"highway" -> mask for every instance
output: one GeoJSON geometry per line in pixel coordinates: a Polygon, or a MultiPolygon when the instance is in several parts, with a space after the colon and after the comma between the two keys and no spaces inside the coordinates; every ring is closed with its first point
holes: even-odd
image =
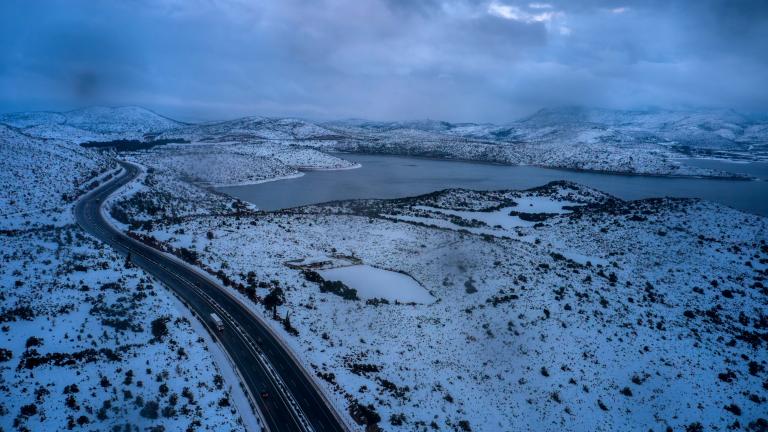
{"type": "Polygon", "coordinates": [[[224,322],[224,331],[210,330],[235,364],[237,370],[250,397],[257,405],[269,431],[346,431],[347,427],[328,403],[302,367],[265,324],[226,289],[213,281],[192,266],[129,237],[106,221],[101,211],[102,204],[113,193],[136,178],[140,173],[139,167],[121,161],[122,173],[81,198],[75,206],[75,218],[82,228],[123,255],[130,253],[132,261],[176,293],[185,305],[210,329],[215,329],[209,314],[215,312],[224,322]]]}

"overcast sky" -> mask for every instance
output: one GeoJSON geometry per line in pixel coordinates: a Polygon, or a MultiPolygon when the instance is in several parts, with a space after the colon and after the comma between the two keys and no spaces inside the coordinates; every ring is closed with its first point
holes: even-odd
{"type": "Polygon", "coordinates": [[[508,122],[545,106],[582,105],[614,108],[669,107],[725,107],[748,111],[768,111],[768,1],[634,1],[543,1],[539,2],[452,0],[124,0],[64,0],[60,1],[4,0],[0,3],[0,111],[70,108],[90,104],[141,105],[183,120],[222,119],[245,115],[296,116],[317,119],[359,117],[386,120],[429,118],[456,121],[508,122]]]}

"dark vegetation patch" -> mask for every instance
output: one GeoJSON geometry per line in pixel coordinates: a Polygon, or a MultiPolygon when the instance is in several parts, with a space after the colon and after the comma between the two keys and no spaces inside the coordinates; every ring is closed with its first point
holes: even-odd
{"type": "Polygon", "coordinates": [[[358,425],[374,426],[381,421],[381,417],[375,410],[375,408],[372,404],[364,405],[355,400],[349,405],[349,414],[358,425]]]}
{"type": "Polygon", "coordinates": [[[360,300],[357,294],[357,290],[349,287],[340,281],[330,281],[326,280],[317,272],[310,270],[303,270],[303,274],[306,280],[319,284],[321,293],[331,293],[341,297],[346,300],[360,300]]]}
{"type": "Polygon", "coordinates": [[[169,139],[162,139],[146,141],[122,139],[102,142],[96,141],[91,141],[80,144],[82,147],[100,149],[112,149],[118,152],[122,152],[144,150],[150,149],[157,146],[174,143],[188,143],[191,141],[175,138],[169,139]]]}
{"type": "Polygon", "coordinates": [[[130,344],[114,350],[107,348],[95,349],[91,348],[80,351],[69,353],[57,353],[40,354],[34,349],[30,349],[24,352],[16,369],[33,369],[40,366],[49,364],[53,366],[73,366],[79,364],[90,363],[105,359],[109,361],[117,361],[121,360],[121,353],[131,348],[130,344]]]}

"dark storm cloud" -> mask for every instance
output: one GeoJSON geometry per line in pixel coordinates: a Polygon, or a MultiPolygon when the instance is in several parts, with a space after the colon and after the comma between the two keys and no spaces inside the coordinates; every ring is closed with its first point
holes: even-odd
{"type": "Polygon", "coordinates": [[[768,1],[585,1],[363,0],[216,1],[212,0],[50,1],[12,0],[0,3],[0,110],[59,108],[91,103],[138,104],[187,119],[225,118],[250,114],[323,118],[355,116],[386,119],[431,117],[452,120],[507,121],[544,106],[575,104],[631,108],[653,105],[674,107],[695,106],[731,107],[744,110],[765,110],[768,100],[764,76],[768,76],[768,56],[764,47],[768,34],[768,1]]]}

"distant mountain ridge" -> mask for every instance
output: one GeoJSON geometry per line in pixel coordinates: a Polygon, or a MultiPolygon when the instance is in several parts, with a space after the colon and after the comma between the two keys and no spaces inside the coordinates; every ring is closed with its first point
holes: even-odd
{"type": "Polygon", "coordinates": [[[135,106],[111,107],[96,106],[63,112],[40,111],[0,114],[0,123],[17,129],[23,133],[33,137],[69,140],[75,142],[94,141],[116,139],[143,139],[149,135],[184,126],[184,123],[166,117],[144,108],[135,106]]]}
{"type": "Polygon", "coordinates": [[[300,119],[290,118],[245,117],[237,119],[217,122],[186,125],[160,133],[159,138],[174,139],[179,138],[194,141],[223,142],[228,141],[261,140],[322,140],[351,138],[318,124],[300,119]]]}
{"type": "Polygon", "coordinates": [[[0,122],[30,137],[66,140],[77,143],[122,140],[183,140],[193,142],[245,142],[274,141],[321,147],[336,150],[424,156],[432,157],[611,171],[664,174],[678,171],[674,159],[682,155],[700,155],[749,159],[768,159],[768,121],[731,110],[695,110],[681,111],[654,109],[627,111],[580,107],[544,108],[525,118],[502,125],[486,123],[454,123],[432,119],[404,121],[373,121],[357,119],[317,122],[295,118],[245,117],[232,120],[193,124],[180,122],[143,108],[142,107],[94,107],[59,113],[53,112],[14,113],[0,115],[0,122]]]}
{"type": "Polygon", "coordinates": [[[141,107],[127,106],[123,107],[92,107],[63,112],[40,111],[0,114],[0,123],[36,134],[52,128],[47,135],[65,132],[69,129],[101,134],[127,134],[217,140],[222,138],[241,139],[331,139],[362,138],[395,132],[402,135],[412,130],[414,135],[433,134],[482,140],[514,142],[540,138],[549,135],[575,135],[584,130],[602,130],[629,136],[654,136],[657,141],[666,141],[701,147],[734,146],[753,144],[768,145],[768,116],[750,116],[731,110],[694,110],[680,111],[660,109],[636,110],[615,110],[574,106],[542,109],[527,117],[504,124],[462,122],[458,123],[429,119],[402,121],[374,121],[359,119],[317,122],[295,118],[276,118],[253,116],[224,121],[191,124],[180,122],[141,107]]]}

